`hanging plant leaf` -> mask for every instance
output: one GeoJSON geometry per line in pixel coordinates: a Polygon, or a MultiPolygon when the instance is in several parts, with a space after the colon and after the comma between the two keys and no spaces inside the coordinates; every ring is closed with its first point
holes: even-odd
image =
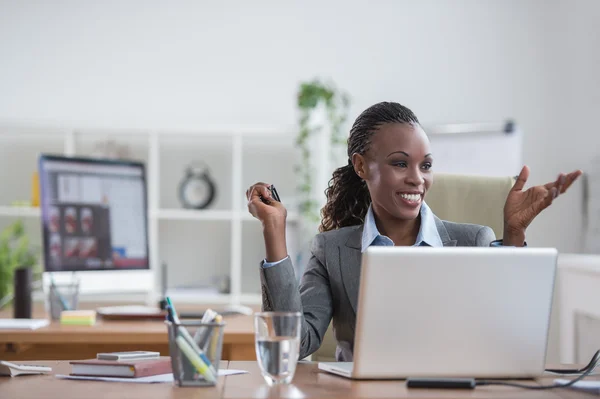
{"type": "Polygon", "coordinates": [[[301,154],[300,163],[294,168],[298,178],[298,184],[297,189],[301,196],[299,203],[299,211],[302,218],[310,222],[319,222],[320,218],[318,206],[320,202],[311,197],[312,193],[314,171],[311,162],[311,155],[308,146],[308,140],[311,136],[321,134],[324,130],[324,126],[310,126],[312,113],[320,104],[324,104],[326,111],[327,121],[331,134],[330,140],[331,146],[330,157],[334,162],[336,150],[347,145],[347,136],[341,131],[347,118],[347,114],[350,103],[350,98],[348,94],[340,90],[332,83],[324,83],[316,78],[310,81],[301,83],[297,95],[297,106],[300,115],[298,120],[299,128],[296,142],[301,154]]]}

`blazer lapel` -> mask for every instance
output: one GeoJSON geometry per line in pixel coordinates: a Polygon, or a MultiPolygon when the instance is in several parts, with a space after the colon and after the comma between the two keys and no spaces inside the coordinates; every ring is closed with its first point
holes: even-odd
{"type": "Polygon", "coordinates": [[[360,227],[351,232],[345,244],[339,246],[340,254],[340,269],[343,283],[350,303],[356,315],[361,269],[361,261],[362,257],[361,248],[362,233],[363,229],[361,225],[360,227]]]}
{"type": "Polygon", "coordinates": [[[443,223],[438,217],[434,215],[435,224],[441,239],[444,247],[457,246],[457,240],[455,240],[451,239],[443,223]]]}

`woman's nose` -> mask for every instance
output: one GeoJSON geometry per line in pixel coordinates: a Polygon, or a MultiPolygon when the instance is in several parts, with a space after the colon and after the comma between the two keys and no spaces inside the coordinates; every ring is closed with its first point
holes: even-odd
{"type": "Polygon", "coordinates": [[[418,186],[422,185],[424,183],[424,179],[420,170],[418,169],[416,170],[412,169],[407,173],[406,178],[406,182],[413,185],[418,186]]]}

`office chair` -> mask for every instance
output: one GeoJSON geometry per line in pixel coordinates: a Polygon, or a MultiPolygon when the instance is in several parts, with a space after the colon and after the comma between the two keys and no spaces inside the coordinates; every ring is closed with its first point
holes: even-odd
{"type": "MultiPolygon", "coordinates": [[[[435,173],[434,182],[426,196],[426,202],[439,219],[462,223],[473,223],[488,226],[492,228],[497,238],[501,238],[503,234],[503,209],[506,198],[515,181],[515,177],[493,177],[435,173]]],[[[331,323],[320,347],[312,356],[312,361],[335,361],[336,342],[331,323]]]]}

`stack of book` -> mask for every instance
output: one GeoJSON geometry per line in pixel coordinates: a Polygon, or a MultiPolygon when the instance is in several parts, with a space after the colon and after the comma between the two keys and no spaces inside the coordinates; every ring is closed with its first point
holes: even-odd
{"type": "Polygon", "coordinates": [[[129,360],[110,360],[92,359],[71,361],[71,375],[76,376],[116,377],[135,378],[146,377],[172,373],[170,356],[147,359],[129,360]]]}

